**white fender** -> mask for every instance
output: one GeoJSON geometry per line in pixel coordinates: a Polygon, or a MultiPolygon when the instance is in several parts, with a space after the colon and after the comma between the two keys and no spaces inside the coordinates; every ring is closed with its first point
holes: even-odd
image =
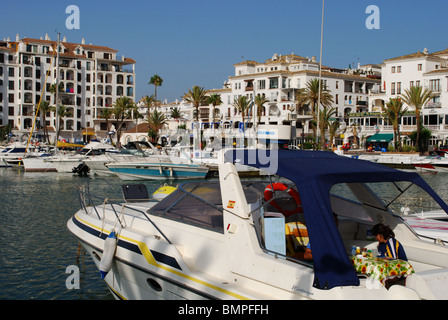
{"type": "Polygon", "coordinates": [[[116,249],[117,245],[117,237],[114,231],[112,231],[106,239],[105,241],[103,255],[101,259],[101,260],[99,268],[102,279],[104,279],[112,267],[112,264],[116,249]]]}

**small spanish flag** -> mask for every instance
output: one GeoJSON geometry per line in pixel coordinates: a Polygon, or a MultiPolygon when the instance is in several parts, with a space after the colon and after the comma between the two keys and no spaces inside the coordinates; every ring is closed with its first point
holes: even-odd
{"type": "Polygon", "coordinates": [[[235,205],[235,201],[229,200],[227,207],[227,208],[232,209],[233,209],[235,205]]]}

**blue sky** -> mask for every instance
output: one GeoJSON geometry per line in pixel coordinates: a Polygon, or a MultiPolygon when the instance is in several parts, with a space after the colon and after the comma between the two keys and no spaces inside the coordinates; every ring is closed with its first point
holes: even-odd
{"type": "MultiPolygon", "coordinates": [[[[17,0],[2,3],[2,18],[0,22],[0,38],[9,37],[14,40],[16,35],[39,38],[47,33],[55,40],[59,31],[70,42],[79,42],[85,37],[87,43],[106,46],[119,50],[118,54],[136,59],[136,99],[154,92],[154,87],[147,84],[153,74],[159,74],[164,80],[163,86],[158,89],[158,98],[173,101],[194,85],[200,85],[206,89],[219,88],[234,72],[233,64],[246,60],[264,61],[276,53],[283,55],[293,53],[307,57],[319,57],[322,1],[318,0],[220,0],[138,0],[102,0],[80,1],[51,0],[33,1],[17,0]],[[80,29],[66,29],[66,20],[70,15],[65,13],[68,5],[78,5],[80,12],[80,29]]],[[[323,65],[345,68],[350,64],[380,63],[385,59],[415,52],[427,48],[431,52],[448,48],[448,18],[448,0],[325,0],[325,9],[323,65]],[[366,8],[370,5],[376,5],[380,11],[380,29],[369,30],[365,25],[367,17],[366,8]]]]}

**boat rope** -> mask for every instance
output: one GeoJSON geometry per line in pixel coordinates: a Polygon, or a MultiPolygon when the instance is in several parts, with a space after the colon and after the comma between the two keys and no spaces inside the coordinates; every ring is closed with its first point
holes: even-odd
{"type": "Polygon", "coordinates": [[[103,233],[105,224],[105,208],[108,201],[108,198],[106,198],[103,202],[103,209],[102,222],[102,223],[100,236],[100,238],[103,233]]]}
{"type": "Polygon", "coordinates": [[[126,227],[124,214],[124,210],[126,207],[126,205],[124,204],[122,204],[120,214],[120,216],[116,218],[115,224],[113,230],[117,230],[118,224],[119,222],[120,226],[119,230],[120,231],[116,232],[117,236],[117,240],[118,239],[120,235],[122,230],[126,227]],[[123,220],[123,224],[122,222],[123,220]]]}

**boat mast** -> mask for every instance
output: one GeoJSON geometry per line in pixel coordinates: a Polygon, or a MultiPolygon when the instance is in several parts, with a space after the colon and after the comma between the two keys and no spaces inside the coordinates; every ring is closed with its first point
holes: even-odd
{"type": "Polygon", "coordinates": [[[55,115],[56,119],[56,123],[55,128],[56,128],[55,145],[55,155],[57,152],[58,144],[59,124],[58,114],[59,108],[59,58],[60,38],[60,33],[57,33],[57,46],[56,50],[57,55],[56,60],[56,99],[55,103],[56,103],[55,115]]]}
{"type": "MultiPolygon", "coordinates": [[[[324,21],[324,12],[325,0],[322,0],[322,9],[321,30],[320,50],[319,69],[319,82],[318,91],[319,89],[318,95],[317,116],[317,141],[319,141],[320,131],[320,110],[321,96],[322,68],[322,55],[323,41],[324,21]]],[[[323,145],[321,145],[321,149],[323,149],[323,145]]],[[[323,143],[324,141],[320,142],[323,143]]]]}

